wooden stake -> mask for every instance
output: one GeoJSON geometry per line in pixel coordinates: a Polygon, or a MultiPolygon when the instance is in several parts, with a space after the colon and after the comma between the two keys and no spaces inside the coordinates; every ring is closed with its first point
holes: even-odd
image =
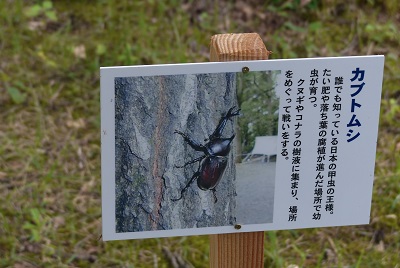
{"type": "MultiPolygon", "coordinates": [[[[250,232],[246,233],[223,234],[210,236],[210,268],[259,268],[264,267],[264,258],[263,254],[264,246],[264,232],[250,232]]],[[[266,48],[262,40],[258,34],[254,33],[246,33],[244,34],[220,34],[212,36],[210,47],[210,61],[230,61],[253,60],[267,60],[270,53],[266,48]]]]}
{"type": "Polygon", "coordinates": [[[223,62],[228,61],[259,60],[266,60],[271,52],[267,50],[260,36],[256,33],[247,33],[243,34],[221,34],[215,35],[211,37],[210,52],[210,61],[221,61],[223,62]]]}

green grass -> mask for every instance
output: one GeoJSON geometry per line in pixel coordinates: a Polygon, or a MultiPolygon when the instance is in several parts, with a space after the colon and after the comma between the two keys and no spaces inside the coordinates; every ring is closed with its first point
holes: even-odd
{"type": "Polygon", "coordinates": [[[272,58],[381,54],[386,56],[375,182],[370,225],[271,232],[266,233],[265,262],[268,267],[287,267],[291,264],[303,267],[400,267],[400,89],[399,85],[400,73],[399,55],[400,39],[400,4],[394,0],[345,1],[310,1],[302,6],[299,1],[252,1],[244,8],[233,1],[222,1],[211,6],[203,6],[195,1],[170,0],[166,1],[34,1],[2,0],[0,5],[0,192],[2,199],[0,206],[0,267],[171,267],[163,252],[163,248],[180,255],[195,267],[208,267],[208,236],[106,242],[101,242],[100,161],[99,66],[200,62],[208,61],[209,38],[215,33],[242,32],[258,32],[264,40],[268,49],[273,51],[272,58]]]}

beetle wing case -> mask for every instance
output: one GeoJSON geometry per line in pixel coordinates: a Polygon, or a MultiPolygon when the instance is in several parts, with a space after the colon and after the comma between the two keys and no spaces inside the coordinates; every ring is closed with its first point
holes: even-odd
{"type": "Polygon", "coordinates": [[[215,156],[211,157],[209,157],[203,160],[201,167],[201,173],[197,181],[198,187],[202,190],[211,190],[215,188],[218,184],[224,172],[227,165],[227,157],[215,156]]]}

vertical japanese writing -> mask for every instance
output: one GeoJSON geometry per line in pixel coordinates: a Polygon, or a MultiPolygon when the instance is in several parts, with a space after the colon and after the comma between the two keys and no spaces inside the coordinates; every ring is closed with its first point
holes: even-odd
{"type": "MultiPolygon", "coordinates": [[[[301,143],[303,114],[302,113],[304,109],[303,103],[304,101],[304,89],[303,85],[306,80],[300,79],[297,82],[297,91],[295,99],[296,99],[294,115],[295,115],[295,122],[293,122],[294,126],[294,138],[292,154],[292,160],[291,187],[292,197],[298,200],[297,196],[298,192],[300,177],[301,152],[301,148],[302,142],[301,143]]],[[[294,206],[289,207],[289,221],[296,221],[297,215],[297,206],[296,208],[296,212],[292,211],[294,206]]]]}
{"type": "Polygon", "coordinates": [[[326,195],[325,210],[331,214],[335,213],[334,212],[334,197],[336,182],[336,177],[337,173],[336,171],[337,167],[338,153],[338,146],[339,142],[338,138],[339,134],[339,129],[341,114],[341,102],[342,100],[341,95],[343,87],[343,77],[335,77],[334,89],[335,95],[333,99],[335,101],[332,105],[333,119],[331,123],[330,142],[331,147],[330,148],[329,162],[328,171],[328,177],[326,195]]]}
{"type": "Polygon", "coordinates": [[[282,132],[281,136],[282,140],[281,142],[282,144],[282,148],[281,155],[285,157],[285,159],[288,159],[288,154],[289,156],[288,150],[289,136],[290,138],[289,131],[291,119],[291,114],[290,112],[292,99],[291,98],[291,88],[293,84],[293,73],[290,69],[284,73],[286,78],[284,85],[285,87],[286,105],[282,108],[284,108],[284,112],[282,115],[282,126],[281,124],[282,132]]]}
{"type": "MultiPolygon", "coordinates": [[[[371,78],[375,73],[369,70],[375,68],[369,61],[378,62],[378,58],[370,57],[363,59],[358,57],[353,59],[322,59],[308,60],[304,62],[296,61],[289,65],[282,65],[281,73],[277,82],[277,96],[279,93],[279,113],[275,113],[278,119],[278,140],[276,148],[276,191],[275,200],[280,200],[276,215],[282,225],[292,228],[299,226],[326,226],[339,222],[342,218],[356,224],[365,219],[357,216],[367,211],[360,197],[349,202],[345,198],[352,195],[355,186],[361,191],[369,186],[373,171],[378,114],[379,110],[379,92],[368,88],[379,88],[381,81],[379,75],[375,80],[371,78]],[[362,153],[354,158],[354,152],[362,153]],[[368,181],[368,185],[363,181],[368,181]]],[[[383,57],[379,57],[379,67],[383,67],[383,57]]]]}
{"type": "MultiPolygon", "coordinates": [[[[323,200],[325,194],[325,211],[331,214],[334,214],[334,197],[336,182],[336,174],[338,155],[338,150],[339,138],[338,140],[341,112],[341,103],[342,99],[341,95],[343,87],[343,77],[337,77],[331,80],[333,70],[327,69],[322,70],[321,81],[320,109],[319,110],[320,114],[318,128],[317,154],[316,163],[316,172],[314,188],[314,211],[312,217],[313,220],[321,220],[323,207],[323,200]],[[334,87],[331,86],[334,80],[334,87]]],[[[310,76],[310,86],[313,79],[318,79],[318,72],[314,70],[310,76]]]]}
{"type": "Polygon", "coordinates": [[[356,124],[361,121],[357,115],[361,107],[359,99],[365,84],[364,71],[359,68],[352,69],[351,83],[347,83],[340,72],[330,67],[313,67],[297,72],[293,69],[285,71],[283,79],[282,111],[280,117],[280,154],[286,163],[286,177],[287,192],[292,198],[288,200],[286,213],[288,222],[294,222],[299,221],[302,211],[302,201],[307,200],[308,214],[304,216],[317,222],[335,213],[335,205],[339,182],[341,152],[340,143],[345,141],[350,142],[358,137],[354,135],[348,139],[343,137],[352,128],[356,134],[356,124]],[[349,118],[343,118],[345,94],[347,88],[351,89],[351,113],[349,118]],[[306,199],[302,199],[306,192],[308,193],[306,199]],[[347,126],[346,130],[341,129],[347,126]]]}
{"type": "Polygon", "coordinates": [[[355,97],[360,93],[365,85],[365,82],[361,82],[364,80],[365,72],[365,70],[361,70],[358,66],[356,69],[352,71],[353,77],[349,80],[352,82],[350,87],[351,89],[351,98],[352,96],[351,103],[351,118],[348,124],[347,125],[348,129],[347,136],[348,137],[347,142],[351,142],[358,138],[360,136],[360,132],[356,130],[356,132],[354,129],[358,128],[362,125],[360,121],[357,117],[356,110],[356,108],[361,108],[362,104],[358,103],[355,97]]]}
{"type": "Polygon", "coordinates": [[[323,192],[324,175],[325,167],[326,144],[327,126],[328,112],[329,108],[327,102],[329,99],[326,86],[322,86],[322,90],[319,91],[318,81],[319,75],[319,70],[313,69],[310,73],[310,96],[314,96],[317,101],[318,97],[317,92],[321,93],[320,102],[320,109],[319,107],[320,120],[318,124],[318,131],[317,152],[316,165],[315,169],[317,173],[314,179],[314,197],[313,201],[314,211],[312,218],[314,220],[321,220],[321,212],[323,192]]]}
{"type": "MultiPolygon", "coordinates": [[[[292,98],[295,98],[292,93],[293,81],[293,71],[289,70],[285,72],[286,81],[285,79],[285,85],[286,102],[284,108],[284,112],[282,115],[282,150],[281,154],[287,161],[289,158],[289,153],[288,149],[290,133],[289,131],[291,124],[293,121],[291,110],[292,107],[292,98]]],[[[291,185],[291,196],[297,200],[299,175],[300,156],[299,147],[301,145],[301,141],[299,140],[301,133],[299,135],[295,125],[295,139],[296,139],[293,143],[294,148],[292,152],[292,162],[291,185]]],[[[297,217],[298,209],[296,204],[291,204],[288,211],[289,212],[288,221],[296,221],[297,217]]],[[[296,108],[296,110],[302,108],[298,108],[299,102],[297,98],[296,100],[297,105],[293,104],[296,108]]],[[[297,113],[296,116],[295,120],[297,120],[297,113]]]]}

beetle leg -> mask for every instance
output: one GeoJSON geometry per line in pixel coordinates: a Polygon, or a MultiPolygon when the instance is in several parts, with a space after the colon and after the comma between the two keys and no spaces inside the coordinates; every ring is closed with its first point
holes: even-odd
{"type": "Polygon", "coordinates": [[[194,150],[199,151],[206,153],[207,153],[206,147],[203,145],[194,140],[184,133],[181,132],[177,130],[175,130],[174,133],[176,133],[180,135],[184,138],[185,142],[189,144],[194,150]]]}
{"type": "Polygon", "coordinates": [[[175,199],[171,199],[171,201],[177,201],[182,199],[184,193],[190,186],[193,182],[193,181],[199,177],[200,173],[201,172],[196,172],[192,177],[190,180],[182,190],[181,189],[180,197],[175,199]]]}
{"type": "Polygon", "coordinates": [[[210,190],[213,192],[214,199],[214,203],[217,203],[218,200],[216,194],[216,189],[214,188],[210,190]]]}
{"type": "Polygon", "coordinates": [[[206,155],[204,155],[202,156],[197,158],[185,163],[185,164],[181,166],[175,165],[176,168],[183,168],[188,165],[191,164],[195,163],[200,161],[206,157],[206,155]]]}
{"type": "Polygon", "coordinates": [[[210,137],[209,139],[211,140],[215,138],[219,138],[221,136],[224,129],[228,120],[232,117],[240,115],[240,110],[242,109],[235,110],[237,111],[232,112],[235,108],[235,106],[233,106],[233,107],[229,109],[227,114],[221,118],[219,123],[214,132],[210,137]]]}
{"type": "Polygon", "coordinates": [[[242,109],[239,109],[234,112],[232,112],[236,107],[237,106],[233,106],[233,107],[229,109],[227,115],[224,117],[229,118],[235,116],[240,115],[240,110],[242,109]]]}

